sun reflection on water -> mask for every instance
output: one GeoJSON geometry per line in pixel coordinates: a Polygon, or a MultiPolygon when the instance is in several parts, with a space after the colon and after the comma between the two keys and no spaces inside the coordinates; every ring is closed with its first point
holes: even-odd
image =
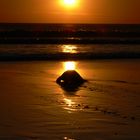
{"type": "Polygon", "coordinates": [[[77,46],[75,45],[64,45],[60,48],[62,48],[62,52],[65,53],[69,53],[74,54],[72,53],[77,53],[77,46]]]}

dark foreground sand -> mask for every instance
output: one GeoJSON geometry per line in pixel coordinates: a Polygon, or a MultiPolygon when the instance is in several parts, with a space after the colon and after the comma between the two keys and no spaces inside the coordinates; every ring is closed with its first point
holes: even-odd
{"type": "Polygon", "coordinates": [[[64,72],[63,66],[63,62],[48,61],[32,62],[0,62],[0,139],[25,140],[38,140],[42,139],[49,140],[118,140],[140,140],[140,65],[140,60],[103,60],[97,61],[80,61],[76,62],[77,70],[88,82],[86,83],[75,92],[68,92],[63,90],[60,86],[55,83],[57,77],[64,72]]]}

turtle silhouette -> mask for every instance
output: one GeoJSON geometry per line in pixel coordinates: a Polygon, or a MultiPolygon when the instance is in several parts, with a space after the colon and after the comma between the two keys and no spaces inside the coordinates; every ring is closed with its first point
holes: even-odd
{"type": "Polygon", "coordinates": [[[68,70],[64,72],[61,76],[57,78],[56,83],[57,83],[64,89],[68,91],[74,91],[75,90],[85,82],[87,81],[81,77],[79,73],[74,70],[68,70]]]}

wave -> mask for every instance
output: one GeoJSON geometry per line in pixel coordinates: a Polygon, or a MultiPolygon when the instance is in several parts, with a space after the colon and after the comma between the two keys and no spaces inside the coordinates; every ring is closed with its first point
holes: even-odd
{"type": "Polygon", "coordinates": [[[109,43],[120,44],[118,43],[127,44],[140,44],[140,25],[135,25],[115,24],[10,24],[2,23],[4,24],[0,24],[0,43],[11,44],[20,44],[18,43],[27,44],[56,44],[60,44],[60,43],[64,44],[68,43],[75,44],[89,44],[93,43],[104,44],[109,43]]]}
{"type": "Polygon", "coordinates": [[[0,38],[0,44],[140,44],[140,38],[132,38],[122,37],[124,38],[116,37],[56,37],[58,38],[54,37],[27,37],[29,38],[25,37],[6,37],[4,38],[0,38]]]}
{"type": "Polygon", "coordinates": [[[124,58],[140,58],[140,46],[138,43],[137,45],[131,44],[126,45],[114,44],[69,44],[70,45],[64,44],[6,44],[1,44],[0,47],[0,60],[75,60],[94,59],[105,59],[124,58]]]}

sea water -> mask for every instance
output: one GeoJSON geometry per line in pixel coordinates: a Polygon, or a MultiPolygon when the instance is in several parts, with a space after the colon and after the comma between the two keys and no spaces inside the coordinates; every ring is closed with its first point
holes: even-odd
{"type": "Polygon", "coordinates": [[[52,59],[56,60],[61,59],[89,59],[98,58],[102,59],[111,58],[140,58],[140,25],[110,24],[13,24],[8,24],[0,23],[0,60],[45,60],[52,59]]]}
{"type": "Polygon", "coordinates": [[[3,60],[23,60],[21,59],[28,60],[42,60],[46,59],[47,60],[51,59],[55,60],[60,59],[95,59],[100,58],[98,59],[115,58],[139,58],[140,56],[140,44],[0,44],[0,59],[3,60]]]}

